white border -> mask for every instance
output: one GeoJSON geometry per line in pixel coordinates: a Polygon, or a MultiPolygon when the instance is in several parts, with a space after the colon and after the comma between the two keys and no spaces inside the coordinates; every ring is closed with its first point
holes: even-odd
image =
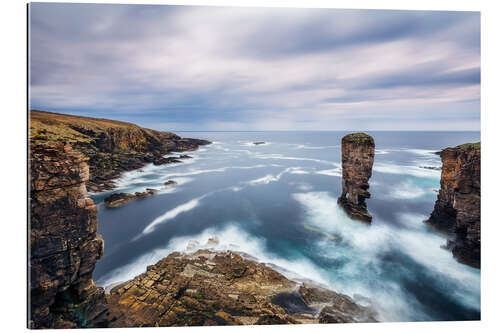
{"type": "MultiPolygon", "coordinates": [[[[388,332],[451,331],[455,332],[490,331],[499,331],[500,314],[498,300],[500,296],[499,282],[498,243],[500,221],[497,212],[499,184],[497,170],[500,163],[498,144],[500,131],[498,95],[500,94],[499,69],[500,56],[498,35],[500,19],[498,1],[476,0],[439,0],[400,1],[380,0],[338,0],[334,1],[322,0],[260,0],[232,1],[226,0],[142,1],[138,0],[128,1],[88,1],[80,0],[89,3],[132,3],[241,6],[341,8],[481,11],[482,31],[482,60],[481,64],[482,80],[482,127],[483,220],[482,235],[483,240],[482,281],[482,322],[356,324],[336,325],[300,325],[256,327],[159,328],[155,332],[240,332],[272,331],[301,332],[308,330],[329,332],[333,329],[342,332],[388,332]]],[[[0,30],[2,43],[1,62],[1,136],[2,214],[1,260],[2,298],[0,305],[3,329],[7,332],[26,330],[26,135],[26,9],[24,0],[3,0],[1,4],[0,30]]],[[[128,329],[127,332],[144,332],[145,329],[128,329]]],[[[99,332],[96,330],[87,330],[84,332],[99,332]]]]}

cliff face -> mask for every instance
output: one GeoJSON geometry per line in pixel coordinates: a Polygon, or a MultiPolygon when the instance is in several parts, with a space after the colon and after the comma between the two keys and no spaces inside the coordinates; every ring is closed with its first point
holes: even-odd
{"type": "Polygon", "coordinates": [[[229,325],[318,323],[361,322],[373,322],[375,314],[370,308],[360,306],[348,297],[325,289],[291,281],[276,271],[264,265],[246,259],[234,252],[215,252],[208,250],[200,250],[193,254],[173,253],[148,268],[146,272],[127,282],[113,288],[108,298],[111,316],[117,318],[109,325],[113,327],[229,325]]]}
{"type": "Polygon", "coordinates": [[[91,278],[96,261],[103,256],[103,241],[97,233],[97,209],[92,200],[86,197],[87,193],[85,183],[89,177],[89,168],[83,155],[72,152],[71,146],[60,143],[40,143],[32,142],[30,149],[30,250],[29,267],[30,307],[29,326],[33,328],[53,327],[62,328],[100,326],[99,317],[105,313],[107,308],[103,289],[96,286],[91,278]]]}
{"type": "Polygon", "coordinates": [[[480,142],[476,144],[467,144],[452,148],[443,149],[440,154],[442,162],[441,186],[435,206],[428,223],[450,235],[448,246],[457,260],[474,267],[480,268],[480,246],[481,242],[480,231],[480,159],[481,155],[480,142]]]}
{"type": "Polygon", "coordinates": [[[354,133],[342,137],[342,193],[338,200],[339,204],[350,217],[357,220],[365,222],[371,222],[372,217],[367,210],[365,199],[370,198],[370,193],[368,192],[369,186],[368,182],[372,174],[372,168],[374,161],[374,157],[375,145],[372,137],[363,133],[354,133]]]}
{"type": "Polygon", "coordinates": [[[31,110],[30,115],[30,140],[38,142],[46,142],[61,141],[70,143],[74,150],[80,152],[89,159],[90,175],[87,187],[93,191],[100,191],[110,189],[114,186],[112,180],[120,176],[122,172],[139,168],[146,163],[161,161],[162,156],[172,151],[184,151],[197,149],[199,145],[209,144],[209,141],[196,139],[182,138],[171,132],[162,132],[144,128],[129,123],[105,119],[99,119],[31,110]]]}

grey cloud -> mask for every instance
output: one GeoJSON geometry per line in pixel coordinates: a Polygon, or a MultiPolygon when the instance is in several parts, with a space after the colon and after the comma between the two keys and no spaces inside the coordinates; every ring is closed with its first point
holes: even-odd
{"type": "Polygon", "coordinates": [[[409,110],[421,119],[431,119],[437,110],[445,117],[456,118],[456,124],[462,126],[479,114],[479,103],[465,101],[477,101],[479,97],[480,69],[480,35],[479,12],[429,12],[397,11],[204,7],[35,3],[31,5],[30,103],[32,107],[59,111],[119,118],[140,123],[154,119],[153,124],[195,126],[199,129],[228,125],[232,128],[254,126],[265,129],[280,126],[299,129],[303,126],[331,126],[338,129],[354,124],[344,119],[355,119],[379,126],[373,117],[377,114],[400,119],[403,127],[405,120],[399,116],[409,110]],[[314,122],[307,119],[337,119],[337,121],[314,122]]]}

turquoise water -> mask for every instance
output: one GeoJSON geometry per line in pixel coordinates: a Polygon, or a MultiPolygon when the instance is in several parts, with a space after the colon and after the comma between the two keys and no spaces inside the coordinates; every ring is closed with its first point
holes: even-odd
{"type": "Polygon", "coordinates": [[[105,241],[105,256],[97,264],[94,277],[98,284],[104,286],[130,279],[173,251],[206,247],[207,240],[215,235],[219,240],[216,249],[246,252],[260,261],[276,265],[290,278],[311,280],[348,295],[363,303],[371,303],[378,312],[380,321],[464,320],[480,318],[480,271],[456,262],[449,251],[441,248],[447,241],[422,222],[432,211],[439,187],[440,171],[426,169],[421,166],[440,166],[440,159],[434,152],[446,147],[480,140],[480,132],[369,132],[376,141],[376,153],[370,190],[372,198],[366,201],[373,219],[372,226],[350,220],[336,204],[341,188],[340,141],[345,132],[188,132],[180,136],[207,139],[215,143],[190,153],[194,158],[181,164],[157,166],[147,165],[142,169],[126,173],[118,182],[116,192],[133,192],[151,188],[162,189],[157,195],[143,200],[137,200],[119,209],[107,209],[102,204],[103,198],[113,192],[92,195],[99,206],[99,230],[105,241]],[[169,179],[177,181],[177,185],[165,189],[162,184],[169,179]],[[254,141],[265,141],[265,145],[253,146],[254,141]]]}

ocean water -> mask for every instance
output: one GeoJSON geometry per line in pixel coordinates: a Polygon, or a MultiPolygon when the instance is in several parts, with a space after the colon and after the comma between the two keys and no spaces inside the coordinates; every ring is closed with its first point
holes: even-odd
{"type": "Polygon", "coordinates": [[[421,168],[441,165],[439,156],[433,153],[446,147],[480,140],[480,132],[376,132],[367,132],[375,138],[376,152],[370,187],[372,198],[367,200],[368,209],[373,216],[373,224],[367,225],[349,219],[337,205],[336,201],[341,192],[341,138],[348,132],[200,132],[178,133],[185,137],[208,139],[214,143],[189,154],[194,157],[181,164],[157,166],[149,165],[123,175],[115,192],[133,192],[151,188],[162,189],[158,194],[115,209],[106,209],[101,202],[110,192],[92,195],[99,207],[99,230],[105,241],[104,258],[98,261],[93,277],[99,285],[105,286],[130,279],[173,251],[192,250],[205,247],[208,239],[215,236],[220,240],[215,249],[242,251],[262,262],[277,265],[289,278],[311,280],[352,297],[363,304],[371,304],[378,312],[378,320],[384,321],[472,320],[480,318],[480,270],[456,262],[449,251],[441,247],[447,241],[423,222],[432,211],[440,184],[440,171],[421,168]],[[174,179],[178,185],[165,188],[163,182],[174,179]],[[265,141],[265,145],[252,145],[256,141],[265,141]]]}

